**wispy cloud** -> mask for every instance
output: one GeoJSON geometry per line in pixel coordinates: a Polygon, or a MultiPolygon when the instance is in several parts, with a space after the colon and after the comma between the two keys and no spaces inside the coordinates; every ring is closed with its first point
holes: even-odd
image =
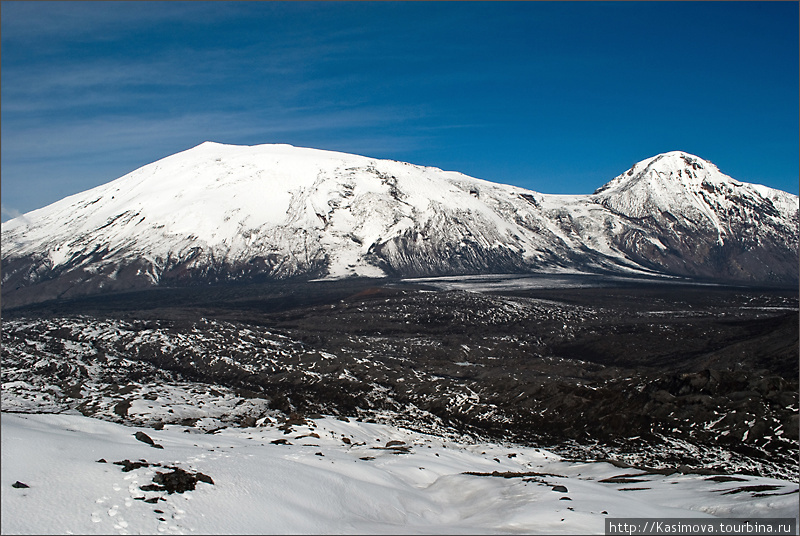
{"type": "Polygon", "coordinates": [[[240,143],[257,138],[273,138],[277,136],[324,132],[335,132],[341,135],[353,130],[370,130],[402,124],[425,116],[424,107],[390,106],[367,106],[356,108],[289,108],[278,106],[266,106],[261,110],[232,112],[212,111],[170,115],[151,114],[147,115],[132,114],[106,115],[54,125],[44,119],[34,123],[28,122],[24,125],[14,125],[14,135],[3,135],[4,156],[16,159],[24,159],[26,155],[57,158],[87,152],[105,152],[114,147],[164,144],[171,140],[212,140],[240,143]]]}
{"type": "Polygon", "coordinates": [[[4,204],[0,203],[0,216],[4,222],[10,219],[16,218],[22,215],[20,211],[11,207],[8,207],[4,204]]]}
{"type": "Polygon", "coordinates": [[[78,43],[90,41],[111,41],[128,37],[146,27],[156,30],[159,25],[180,23],[215,24],[227,18],[240,16],[246,7],[237,2],[106,1],[101,6],[92,1],[66,1],[62,2],[18,1],[11,0],[2,2],[3,38],[23,43],[34,42],[47,45],[48,49],[62,46],[66,43],[78,43]]]}

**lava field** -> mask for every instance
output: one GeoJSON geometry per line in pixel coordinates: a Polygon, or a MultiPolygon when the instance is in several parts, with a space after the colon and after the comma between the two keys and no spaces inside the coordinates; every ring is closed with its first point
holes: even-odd
{"type": "Polygon", "coordinates": [[[155,427],[178,422],[212,433],[225,426],[252,426],[270,411],[309,416],[323,414],[399,424],[419,430],[540,446],[574,459],[599,460],[662,472],[740,473],[796,479],[798,439],[798,297],[796,289],[751,288],[648,281],[537,288],[506,286],[501,289],[445,288],[422,280],[361,280],[293,282],[168,289],[59,301],[3,311],[2,348],[3,411],[56,412],[71,410],[112,421],[155,427]]]}

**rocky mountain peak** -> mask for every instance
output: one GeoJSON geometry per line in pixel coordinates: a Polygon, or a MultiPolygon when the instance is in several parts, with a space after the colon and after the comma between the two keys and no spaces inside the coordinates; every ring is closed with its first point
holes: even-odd
{"type": "Polygon", "coordinates": [[[596,194],[639,188],[646,188],[651,189],[655,187],[668,188],[698,188],[704,181],[717,182],[729,182],[737,185],[741,183],[721,173],[716,165],[699,157],[683,151],[670,151],[644,160],[635,164],[629,169],[594,192],[596,194]]]}

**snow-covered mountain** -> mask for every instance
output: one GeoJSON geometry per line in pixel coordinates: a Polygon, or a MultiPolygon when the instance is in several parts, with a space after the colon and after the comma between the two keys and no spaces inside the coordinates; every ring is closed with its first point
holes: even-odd
{"type": "Polygon", "coordinates": [[[683,152],[665,153],[637,164],[589,196],[548,195],[433,168],[354,155],[281,145],[233,146],[208,142],[152,163],[114,181],[26,214],[2,224],[2,288],[4,305],[11,306],[60,297],[154,286],[260,278],[421,276],[476,273],[579,271],[643,272],[755,282],[794,283],[798,278],[798,196],[761,186],[741,183],[721,173],[713,164],[683,152]]]}
{"type": "Polygon", "coordinates": [[[642,161],[595,192],[590,198],[623,219],[629,225],[612,235],[611,242],[629,258],[652,269],[675,274],[747,281],[775,281],[796,282],[798,278],[798,197],[785,192],[760,185],[743,183],[721,173],[714,164],[683,152],[670,152],[642,161]]]}

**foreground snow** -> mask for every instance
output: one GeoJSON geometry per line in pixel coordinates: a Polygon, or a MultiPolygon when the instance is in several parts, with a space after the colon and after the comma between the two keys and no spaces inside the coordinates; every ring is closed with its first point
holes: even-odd
{"type": "Polygon", "coordinates": [[[200,433],[194,428],[169,424],[162,430],[131,428],[78,415],[2,413],[2,533],[154,533],[604,533],[604,517],[797,517],[797,483],[765,478],[649,474],[600,462],[570,462],[543,450],[515,445],[469,444],[394,427],[325,417],[293,424],[265,418],[254,428],[227,428],[211,433],[200,433]],[[167,465],[210,476],[214,485],[198,481],[196,490],[177,493],[141,490],[159,472],[168,473],[167,465]],[[143,460],[151,464],[125,472],[113,462],[143,460]],[[142,430],[164,449],[157,449],[133,437],[142,430]],[[11,487],[18,480],[29,488],[11,487]]]}

